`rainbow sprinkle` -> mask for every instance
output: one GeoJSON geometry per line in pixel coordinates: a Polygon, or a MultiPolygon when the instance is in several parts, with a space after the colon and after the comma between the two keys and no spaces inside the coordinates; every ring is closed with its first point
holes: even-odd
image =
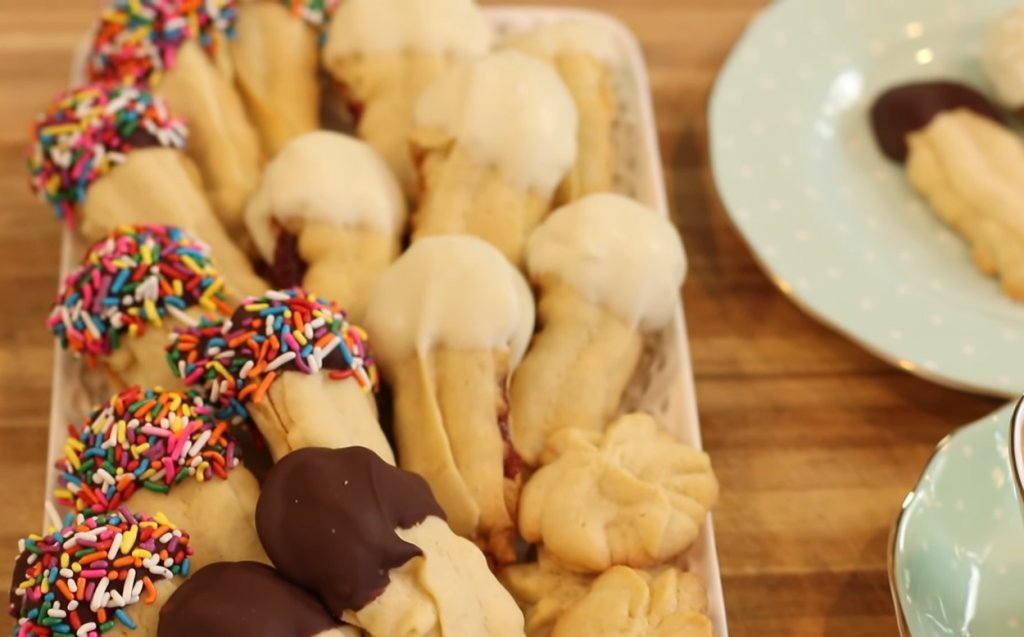
{"type": "Polygon", "coordinates": [[[47,322],[65,349],[88,357],[91,362],[118,349],[122,336],[134,337],[144,335],[149,324],[161,329],[168,318],[190,325],[198,323],[184,311],[194,306],[226,315],[232,312],[226,301],[224,283],[214,266],[207,246],[180,228],[156,225],[123,226],[89,249],[81,266],[68,275],[47,322]]]}
{"type": "Polygon", "coordinates": [[[107,403],[94,409],[79,431],[72,427],[65,448],[66,456],[56,466],[63,474],[57,479],[62,488],[55,493],[60,503],[88,516],[116,511],[139,487],[164,494],[192,476],[202,483],[217,477],[227,480],[227,471],[239,466],[241,454],[225,422],[216,420],[198,392],[147,390],[135,387],[112,397],[107,403]]]}
{"type": "Polygon", "coordinates": [[[163,100],[135,87],[106,84],[93,84],[60,94],[46,112],[39,115],[31,131],[32,143],[28,150],[28,163],[31,189],[44,201],[54,206],[57,216],[73,226],[75,207],[85,201],[88,187],[119,164],[124,163],[133,149],[154,146],[183,149],[188,131],[182,121],[171,114],[163,100]]]}
{"type": "Polygon", "coordinates": [[[196,38],[211,56],[216,51],[218,31],[233,39],[238,14],[235,0],[114,0],[113,5],[102,14],[94,38],[87,66],[90,78],[119,81],[127,77],[131,82],[154,86],[160,82],[164,73],[175,68],[177,52],[183,43],[196,38]]]}
{"type": "Polygon", "coordinates": [[[322,27],[326,25],[337,8],[340,4],[340,0],[280,0],[280,2],[288,8],[294,16],[301,18],[314,26],[322,27]]]}
{"type": "Polygon", "coordinates": [[[300,288],[270,292],[265,297],[245,299],[230,320],[221,322],[205,322],[194,328],[179,330],[168,348],[170,364],[189,386],[202,385],[212,401],[224,407],[216,416],[225,419],[235,416],[249,416],[243,404],[249,401],[259,403],[274,380],[286,370],[314,374],[327,369],[332,380],[355,378],[367,393],[379,388],[379,379],[366,334],[361,328],[350,324],[336,304],[319,298],[300,288]]]}
{"type": "Polygon", "coordinates": [[[20,553],[19,566],[25,566],[24,578],[14,586],[11,614],[19,620],[13,634],[18,637],[95,637],[112,629],[119,622],[133,630],[137,627],[126,611],[126,607],[139,603],[152,604],[158,600],[155,582],[189,574],[191,550],[187,533],[178,529],[159,514],[154,518],[122,508],[119,512],[90,518],[69,516],[64,528],[45,536],[30,536],[19,543],[20,553]]]}

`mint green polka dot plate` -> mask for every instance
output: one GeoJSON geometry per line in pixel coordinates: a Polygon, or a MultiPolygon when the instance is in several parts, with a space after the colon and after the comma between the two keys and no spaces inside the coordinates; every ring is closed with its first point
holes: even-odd
{"type": "Polygon", "coordinates": [[[996,413],[955,433],[941,443],[914,491],[908,497],[891,539],[890,576],[901,632],[906,637],[1018,637],[1024,633],[1024,522],[1019,484],[1021,414],[1012,403],[996,413]]]}
{"type": "Polygon", "coordinates": [[[939,78],[958,79],[988,92],[979,57],[984,34],[995,18],[1018,4],[1016,0],[780,0],[755,20],[730,57],[719,78],[710,103],[710,138],[715,179],[727,210],[768,274],[798,305],[884,359],[931,380],[954,387],[1009,397],[1024,386],[1024,306],[1003,296],[997,282],[980,274],[972,265],[967,245],[930,212],[907,184],[902,169],[886,160],[876,148],[867,120],[867,111],[880,91],[900,82],[939,78]]]}

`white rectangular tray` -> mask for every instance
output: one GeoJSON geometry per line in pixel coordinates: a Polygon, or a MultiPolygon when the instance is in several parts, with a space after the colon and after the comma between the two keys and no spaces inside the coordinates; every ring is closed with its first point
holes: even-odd
{"type": "MultiPolygon", "coordinates": [[[[587,10],[509,6],[485,8],[501,37],[549,23],[571,19],[590,22],[613,33],[619,44],[617,95],[619,118],[615,126],[617,158],[615,187],[618,192],[630,196],[668,216],[669,212],[650,88],[644,57],[639,42],[626,26],[612,16],[587,10]]],[[[701,438],[691,360],[683,307],[680,301],[673,324],[648,344],[640,369],[629,388],[621,411],[641,410],[653,414],[661,425],[688,444],[701,448],[701,438]]],[[[56,489],[55,463],[64,453],[64,444],[68,423],[81,423],[92,406],[108,398],[110,393],[101,374],[88,373],[84,365],[62,350],[56,348],[49,444],[48,494],[56,489]]],[[[729,637],[712,521],[710,516],[697,542],[687,555],[688,568],[702,577],[707,587],[710,614],[716,637],[729,637]]],[[[63,235],[61,277],[76,265],[84,251],[84,245],[69,231],[63,235]]],[[[85,43],[79,50],[71,72],[72,84],[79,84],[84,77],[85,43]]],[[[56,514],[55,503],[48,501],[44,526],[53,526],[56,514]]]]}

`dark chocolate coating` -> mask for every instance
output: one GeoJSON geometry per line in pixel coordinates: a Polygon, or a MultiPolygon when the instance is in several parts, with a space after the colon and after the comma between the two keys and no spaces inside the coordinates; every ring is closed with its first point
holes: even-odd
{"type": "Polygon", "coordinates": [[[135,129],[130,135],[125,138],[125,143],[133,150],[138,150],[146,148],[158,147],[162,146],[158,138],[141,126],[135,129]]]}
{"type": "Polygon", "coordinates": [[[157,637],[313,637],[339,625],[324,606],[312,595],[286,580],[270,566],[253,562],[214,563],[195,573],[178,588],[161,609],[157,637]]]}
{"type": "Polygon", "coordinates": [[[229,423],[229,432],[233,435],[244,460],[244,465],[254,476],[261,485],[274,463],[266,442],[258,428],[250,419],[244,419],[229,423]]]}
{"type": "Polygon", "coordinates": [[[884,154],[897,163],[905,163],[909,152],[907,141],[907,135],[924,128],[939,114],[948,111],[965,108],[999,123],[1004,123],[995,106],[983,95],[972,88],[959,83],[941,81],[902,85],[888,90],[878,98],[872,108],[870,116],[876,141],[884,154]]]}
{"type": "Polygon", "coordinates": [[[11,616],[15,617],[19,617],[20,606],[23,598],[15,593],[26,578],[29,565],[28,561],[32,553],[26,550],[21,553],[18,557],[15,564],[9,594],[9,608],[11,616]]]}
{"type": "Polygon", "coordinates": [[[287,455],[274,466],[267,477],[256,509],[256,524],[259,537],[270,559],[287,579],[317,593],[335,616],[340,617],[345,610],[360,610],[379,596],[390,582],[389,571],[422,554],[419,548],[402,540],[395,532],[396,528],[409,529],[431,516],[447,519],[423,477],[388,465],[369,449],[358,447],[341,449],[304,448],[287,455]]]}
{"type": "Polygon", "coordinates": [[[302,285],[305,275],[308,270],[308,264],[303,260],[299,250],[299,243],[298,236],[282,230],[278,235],[273,262],[269,268],[270,283],[277,289],[285,289],[302,285]]]}

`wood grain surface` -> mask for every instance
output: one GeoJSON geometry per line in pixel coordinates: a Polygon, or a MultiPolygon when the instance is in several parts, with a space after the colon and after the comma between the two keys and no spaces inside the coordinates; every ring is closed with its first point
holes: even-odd
{"type": "MultiPolygon", "coordinates": [[[[621,18],[639,35],[648,58],[673,212],[686,244],[692,270],[684,290],[704,435],[722,483],[723,499],[715,513],[730,630],[735,637],[774,636],[882,637],[897,634],[886,576],[886,543],[890,525],[938,440],[954,429],[998,408],[999,402],[938,387],[894,369],[801,313],[762,273],[721,207],[708,166],[706,104],[718,69],[751,18],[766,4],[763,0],[571,0],[567,3],[604,10],[621,18]]],[[[71,51],[92,21],[98,0],[0,0],[0,554],[13,557],[18,537],[40,526],[53,344],[43,324],[57,283],[60,227],[49,210],[29,195],[23,158],[29,121],[66,84],[71,51]]],[[[0,560],[0,590],[8,585],[11,561],[0,560]]]]}

